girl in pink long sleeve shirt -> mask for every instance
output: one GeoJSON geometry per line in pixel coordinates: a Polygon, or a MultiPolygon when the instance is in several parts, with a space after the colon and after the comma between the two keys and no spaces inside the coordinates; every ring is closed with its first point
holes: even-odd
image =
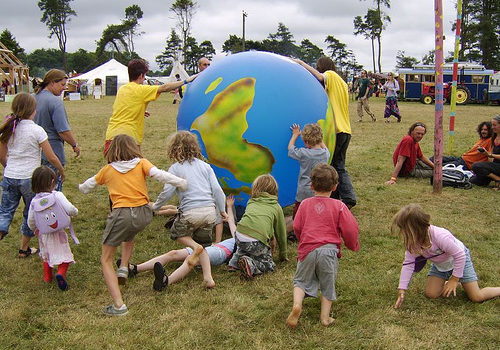
{"type": "Polygon", "coordinates": [[[398,297],[394,307],[399,308],[404,301],[405,293],[414,272],[419,272],[418,265],[428,260],[433,262],[428,274],[425,295],[429,298],[436,298],[441,295],[447,297],[452,294],[456,297],[456,288],[460,282],[467,296],[474,302],[481,302],[500,295],[500,287],[488,287],[480,289],[478,285],[478,279],[471,260],[469,251],[462,242],[457,239],[446,229],[430,225],[430,215],[424,212],[420,205],[411,204],[401,209],[394,217],[392,225],[392,232],[398,232],[403,238],[406,250],[404,263],[401,271],[398,289],[398,297]]]}

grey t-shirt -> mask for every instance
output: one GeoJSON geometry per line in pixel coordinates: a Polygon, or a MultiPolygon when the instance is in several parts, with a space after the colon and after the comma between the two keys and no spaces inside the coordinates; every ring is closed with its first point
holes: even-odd
{"type": "Polygon", "coordinates": [[[298,148],[294,146],[288,150],[288,156],[299,161],[300,168],[297,187],[297,191],[295,199],[298,203],[303,200],[314,196],[314,194],[310,187],[311,183],[310,176],[312,170],[317,163],[327,163],[330,156],[329,150],[325,148],[316,148],[312,149],[306,148],[298,148]]]}
{"type": "MultiPolygon", "coordinates": [[[[60,132],[64,132],[70,130],[70,127],[64,105],[60,97],[56,96],[49,91],[43,89],[41,92],[35,95],[37,101],[37,105],[35,119],[35,123],[41,126],[46,132],[48,136],[48,140],[53,150],[63,165],[65,164],[64,141],[59,135],[60,132]]],[[[42,152],[42,160],[46,160],[45,156],[42,152]]]]}

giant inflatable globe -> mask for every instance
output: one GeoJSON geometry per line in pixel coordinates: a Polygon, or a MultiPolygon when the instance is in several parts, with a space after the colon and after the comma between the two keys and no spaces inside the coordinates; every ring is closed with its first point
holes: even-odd
{"type": "MultiPolygon", "coordinates": [[[[286,206],[294,203],[299,170],[299,163],[287,156],[287,147],[291,134],[290,126],[295,122],[302,127],[309,123],[318,123],[322,126],[326,144],[332,156],[335,142],[335,130],[332,110],[322,85],[303,67],[287,58],[275,54],[260,52],[245,52],[229,56],[214,63],[200,74],[187,88],[179,110],[177,122],[179,130],[189,130],[198,136],[203,154],[211,165],[225,193],[236,195],[236,204],[245,205],[249,197],[252,182],[258,175],[269,173],[275,177],[279,186],[278,198],[280,205],[286,206]]],[[[300,137],[295,146],[304,147],[300,137]]]]}

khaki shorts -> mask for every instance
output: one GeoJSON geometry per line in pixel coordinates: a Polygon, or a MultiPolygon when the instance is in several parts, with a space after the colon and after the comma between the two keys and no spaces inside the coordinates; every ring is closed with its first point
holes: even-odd
{"type": "Polygon", "coordinates": [[[212,241],[212,229],[216,221],[216,211],[215,207],[199,207],[201,208],[196,208],[183,212],[177,217],[172,226],[170,236],[173,241],[181,237],[190,236],[199,244],[206,246],[211,245],[212,241]]]}
{"type": "Polygon", "coordinates": [[[102,244],[117,247],[123,242],[133,241],[136,234],[144,229],[151,221],[153,216],[151,207],[147,204],[139,207],[126,207],[114,208],[108,216],[106,220],[106,226],[103,233],[102,244]]]}

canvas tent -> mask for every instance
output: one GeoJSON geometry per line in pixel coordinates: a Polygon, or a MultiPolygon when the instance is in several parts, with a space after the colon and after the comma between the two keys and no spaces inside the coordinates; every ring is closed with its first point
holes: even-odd
{"type": "Polygon", "coordinates": [[[160,77],[152,77],[163,83],[174,82],[176,81],[175,75],[178,74],[180,75],[180,79],[183,80],[187,79],[189,76],[182,65],[181,65],[179,61],[174,61],[172,69],[170,75],[167,77],[164,76],[160,77]]]}
{"type": "Polygon", "coordinates": [[[74,81],[78,80],[83,81],[83,85],[87,85],[87,90],[89,94],[94,95],[99,92],[102,95],[116,95],[118,89],[123,85],[129,83],[128,71],[127,67],[114,59],[112,59],[107,62],[99,66],[88,72],[71,78],[74,81]]]}

